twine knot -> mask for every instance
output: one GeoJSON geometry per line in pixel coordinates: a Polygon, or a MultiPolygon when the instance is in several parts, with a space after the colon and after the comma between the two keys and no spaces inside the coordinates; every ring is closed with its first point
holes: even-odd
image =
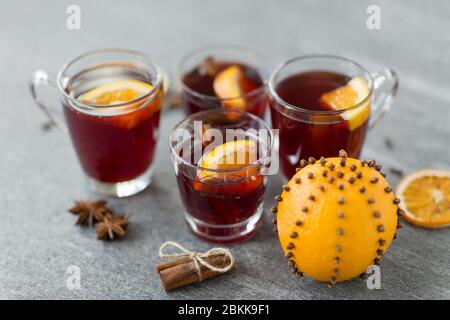
{"type": "Polygon", "coordinates": [[[225,248],[213,248],[203,253],[191,251],[188,250],[177,242],[169,241],[162,244],[159,250],[159,255],[161,259],[166,259],[186,257],[190,259],[194,262],[197,272],[200,281],[202,281],[201,269],[201,265],[213,271],[220,273],[224,273],[230,270],[234,266],[235,260],[230,250],[225,248]],[[230,259],[230,263],[223,267],[218,267],[211,264],[204,260],[206,258],[219,255],[223,255],[230,259]],[[172,247],[177,248],[180,252],[170,254],[163,251],[168,247],[172,247]]]}

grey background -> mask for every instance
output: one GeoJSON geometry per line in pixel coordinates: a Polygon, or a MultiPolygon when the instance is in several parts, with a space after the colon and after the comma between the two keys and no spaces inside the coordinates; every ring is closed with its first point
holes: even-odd
{"type": "MultiPolygon", "coordinates": [[[[169,163],[167,140],[168,132],[182,117],[181,111],[166,110],[162,116],[161,131],[154,181],[151,187],[137,196],[110,201],[115,208],[133,216],[126,239],[109,243],[95,240],[95,231],[73,226],[75,218],[66,212],[74,199],[94,197],[86,188],[84,178],[69,140],[56,130],[44,131],[41,126],[47,119],[32,102],[27,86],[30,73],[39,68],[55,72],[66,62],[84,51],[106,47],[121,47],[144,51],[171,73],[181,56],[199,46],[221,43],[237,43],[254,47],[267,55],[273,66],[292,56],[315,53],[333,53],[356,60],[371,70],[388,66],[400,73],[401,89],[392,111],[370,132],[363,154],[367,158],[377,158],[386,168],[395,167],[407,172],[424,167],[449,168],[450,110],[450,4],[446,1],[240,1],[12,1],[0,0],[0,61],[2,73],[0,80],[0,182],[0,298],[32,298],[97,299],[102,298],[177,299],[181,298],[286,299],[395,299],[450,298],[450,229],[429,231],[406,225],[382,262],[382,290],[368,290],[364,282],[358,279],[328,289],[326,285],[306,278],[296,281],[289,272],[268,218],[259,233],[252,240],[230,247],[238,260],[235,272],[167,294],[163,291],[154,268],[158,261],[157,252],[160,244],[168,240],[175,240],[192,249],[207,250],[211,245],[196,239],[186,228],[172,167],[169,163]],[[80,4],[82,15],[81,31],[66,30],[66,7],[70,4],[80,4]],[[366,9],[372,3],[381,7],[382,30],[371,31],[366,28],[366,9]],[[71,264],[81,267],[81,289],[72,291],[66,288],[66,270],[71,264]],[[383,141],[390,138],[395,148],[391,151],[383,141]]],[[[281,185],[280,177],[272,177],[266,203],[268,209],[281,185]]],[[[399,178],[391,173],[388,178],[395,185],[399,178]]]]}

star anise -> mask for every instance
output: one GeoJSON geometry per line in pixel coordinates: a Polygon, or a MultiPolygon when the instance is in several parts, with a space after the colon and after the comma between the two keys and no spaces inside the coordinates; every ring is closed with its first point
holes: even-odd
{"type": "Polygon", "coordinates": [[[75,206],[69,209],[68,211],[74,214],[77,214],[78,216],[76,223],[78,225],[87,223],[91,228],[94,224],[94,223],[103,221],[106,216],[112,216],[112,210],[106,207],[106,201],[102,200],[81,200],[79,201],[75,201],[75,206]]]}
{"type": "Polygon", "coordinates": [[[97,239],[102,240],[113,240],[118,237],[122,237],[125,233],[125,230],[130,222],[125,218],[123,214],[117,214],[113,216],[106,216],[103,221],[98,223],[96,231],[97,231],[97,239]]]}

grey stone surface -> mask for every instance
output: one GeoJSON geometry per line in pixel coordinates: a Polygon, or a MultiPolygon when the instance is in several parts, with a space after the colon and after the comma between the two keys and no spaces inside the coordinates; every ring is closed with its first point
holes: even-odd
{"type": "MultiPolygon", "coordinates": [[[[166,240],[174,240],[201,251],[212,247],[189,233],[182,218],[182,209],[172,168],[169,162],[167,141],[168,131],[183,117],[180,111],[167,111],[163,113],[154,181],[151,187],[137,196],[110,201],[114,207],[133,216],[128,234],[124,240],[110,243],[95,240],[94,231],[74,226],[74,217],[65,212],[74,199],[95,196],[86,189],[84,177],[68,139],[55,130],[45,131],[40,128],[47,119],[32,102],[27,86],[30,74],[38,67],[55,72],[67,61],[85,51],[105,47],[122,47],[144,51],[172,74],[176,63],[183,54],[199,46],[218,43],[238,43],[255,47],[267,55],[273,65],[296,55],[315,53],[333,53],[351,58],[373,70],[387,66],[397,70],[401,79],[401,89],[392,111],[370,132],[363,154],[367,158],[376,158],[387,167],[396,167],[406,172],[424,167],[449,168],[450,164],[450,75],[450,6],[448,1],[242,1],[78,1],[82,14],[81,31],[66,30],[66,7],[75,1],[0,1],[1,70],[0,87],[1,104],[0,109],[0,298],[129,299],[180,299],[184,298],[227,299],[397,299],[450,298],[450,229],[430,231],[406,225],[384,259],[382,266],[382,290],[368,290],[364,282],[358,279],[328,289],[325,285],[308,279],[294,280],[289,272],[268,218],[259,233],[252,240],[230,247],[238,259],[235,272],[166,295],[154,270],[159,245],[166,240]],[[382,17],[382,30],[371,31],[366,28],[366,7],[371,4],[380,5],[382,17]],[[65,270],[71,265],[80,266],[82,278],[80,290],[67,290],[65,270]],[[390,151],[383,142],[389,136],[395,148],[390,151]]],[[[268,208],[281,184],[280,177],[272,177],[266,203],[268,208]]],[[[391,174],[387,177],[395,185],[399,178],[391,174]]]]}

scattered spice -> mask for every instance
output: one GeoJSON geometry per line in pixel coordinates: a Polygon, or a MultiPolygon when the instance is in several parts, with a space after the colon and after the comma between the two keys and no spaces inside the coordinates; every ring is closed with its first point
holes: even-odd
{"type": "Polygon", "coordinates": [[[97,235],[97,239],[102,240],[113,240],[116,238],[121,237],[125,234],[125,230],[130,222],[122,214],[118,214],[112,217],[105,217],[103,221],[98,223],[96,229],[97,235]]]}
{"type": "Polygon", "coordinates": [[[116,238],[125,236],[125,230],[128,226],[129,222],[124,216],[123,214],[118,214],[113,217],[107,217],[97,224],[97,239],[102,240],[113,240],[116,238]]]}
{"type": "Polygon", "coordinates": [[[121,237],[125,234],[125,230],[129,224],[129,220],[125,218],[123,214],[117,214],[111,209],[106,206],[106,200],[75,200],[75,206],[67,210],[70,212],[79,216],[75,224],[80,225],[87,224],[89,227],[96,226],[97,235],[97,239],[102,240],[112,240],[121,237]]]}
{"type": "Polygon", "coordinates": [[[404,176],[404,172],[400,169],[392,167],[391,167],[388,169],[390,173],[399,177],[403,177],[404,176]]]}
{"type": "Polygon", "coordinates": [[[394,145],[391,139],[392,138],[387,137],[384,139],[384,143],[387,149],[392,150],[394,149],[394,145]]]}
{"type": "Polygon", "coordinates": [[[106,200],[80,200],[75,202],[75,206],[69,209],[68,211],[79,216],[76,222],[77,225],[88,224],[91,228],[95,223],[100,222],[104,220],[105,216],[112,214],[112,210],[106,207],[106,200]]]}
{"type": "Polygon", "coordinates": [[[44,122],[41,125],[41,129],[44,131],[49,131],[53,128],[54,124],[49,120],[44,122]]]}

